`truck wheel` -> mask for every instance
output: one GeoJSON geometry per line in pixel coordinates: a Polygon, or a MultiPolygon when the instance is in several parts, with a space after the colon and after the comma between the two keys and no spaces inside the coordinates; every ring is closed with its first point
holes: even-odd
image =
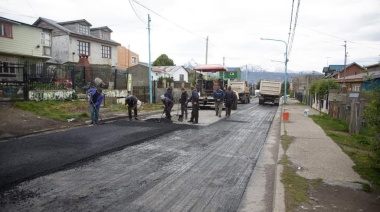
{"type": "Polygon", "coordinates": [[[250,96],[248,96],[248,103],[250,103],[250,96]]]}
{"type": "Polygon", "coordinates": [[[259,99],[259,105],[262,105],[263,104],[263,100],[261,99],[259,99]]]}

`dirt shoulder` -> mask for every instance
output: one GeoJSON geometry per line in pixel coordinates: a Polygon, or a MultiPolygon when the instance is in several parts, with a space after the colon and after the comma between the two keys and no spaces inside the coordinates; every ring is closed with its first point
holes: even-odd
{"type": "Polygon", "coordinates": [[[32,113],[15,108],[11,102],[0,102],[0,118],[1,122],[0,126],[0,140],[4,140],[4,139],[42,132],[52,130],[56,130],[68,128],[73,127],[84,124],[84,121],[68,122],[64,122],[50,119],[42,117],[32,113]]]}

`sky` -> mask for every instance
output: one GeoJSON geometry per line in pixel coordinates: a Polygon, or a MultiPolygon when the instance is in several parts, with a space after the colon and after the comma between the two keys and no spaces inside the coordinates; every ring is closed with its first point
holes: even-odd
{"type": "Polygon", "coordinates": [[[62,1],[50,0],[0,0],[0,16],[28,24],[32,24],[40,17],[51,19],[59,22],[85,19],[95,27],[107,26],[113,31],[110,38],[140,55],[140,62],[149,62],[149,54],[151,63],[162,54],[166,54],[177,65],[185,65],[191,61],[200,64],[223,64],[228,67],[259,67],[268,71],[283,72],[285,68],[285,57],[288,56],[287,72],[322,72],[323,67],[330,65],[345,65],[345,52],[347,52],[347,64],[355,62],[362,66],[372,65],[380,62],[380,0],[236,0],[232,1],[220,0],[112,0],[105,1],[95,0],[66,0],[62,1]],[[148,15],[151,19],[148,31],[148,15]],[[262,40],[262,38],[273,40],[262,40]]]}

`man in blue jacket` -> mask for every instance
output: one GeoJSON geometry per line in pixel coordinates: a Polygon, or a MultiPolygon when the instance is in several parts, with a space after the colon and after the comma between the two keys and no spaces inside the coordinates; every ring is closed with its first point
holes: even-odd
{"type": "Polygon", "coordinates": [[[89,95],[89,99],[91,118],[91,124],[98,124],[99,112],[101,104],[104,98],[104,94],[102,93],[102,89],[98,88],[99,89],[94,88],[90,88],[87,92],[89,95]]]}
{"type": "Polygon", "coordinates": [[[213,94],[214,101],[215,105],[215,109],[216,115],[217,116],[221,117],[222,110],[224,99],[224,93],[222,89],[221,89],[219,85],[218,87],[213,94]]]}

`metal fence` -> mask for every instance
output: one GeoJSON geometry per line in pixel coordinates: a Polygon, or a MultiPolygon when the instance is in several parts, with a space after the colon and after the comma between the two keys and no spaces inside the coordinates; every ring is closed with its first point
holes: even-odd
{"type": "Polygon", "coordinates": [[[28,95],[29,91],[43,91],[58,90],[73,89],[77,93],[84,93],[91,83],[98,81],[104,82],[104,84],[99,84],[101,88],[126,89],[126,72],[117,70],[108,65],[96,65],[86,66],[38,63],[31,64],[31,63],[18,64],[6,63],[0,63],[0,101],[24,100],[28,100],[28,95]]]}

